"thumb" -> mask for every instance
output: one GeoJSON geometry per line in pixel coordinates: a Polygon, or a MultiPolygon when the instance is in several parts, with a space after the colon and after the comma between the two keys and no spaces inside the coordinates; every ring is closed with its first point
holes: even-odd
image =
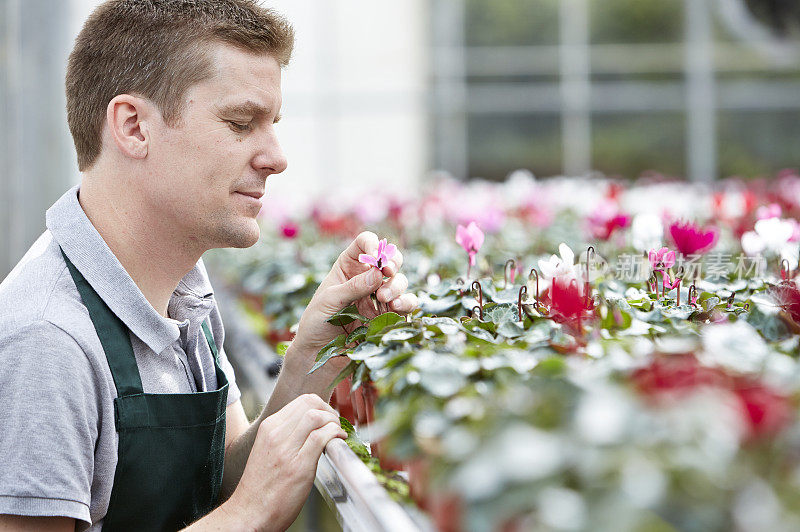
{"type": "Polygon", "coordinates": [[[377,268],[371,267],[369,270],[353,277],[347,281],[338,285],[334,286],[329,289],[330,299],[328,303],[335,308],[335,312],[343,308],[353,302],[374,292],[378,289],[383,279],[383,275],[377,268]]]}

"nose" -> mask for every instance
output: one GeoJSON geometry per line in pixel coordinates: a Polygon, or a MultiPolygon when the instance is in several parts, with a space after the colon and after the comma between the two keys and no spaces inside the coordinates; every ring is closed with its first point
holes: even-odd
{"type": "Polygon", "coordinates": [[[288,162],[273,129],[266,137],[261,144],[257,153],[252,161],[252,166],[260,172],[268,175],[281,173],[287,168],[288,162]]]}

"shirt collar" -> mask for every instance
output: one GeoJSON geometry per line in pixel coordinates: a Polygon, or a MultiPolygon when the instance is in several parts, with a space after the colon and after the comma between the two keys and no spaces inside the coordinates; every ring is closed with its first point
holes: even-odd
{"type": "MultiPolygon", "coordinates": [[[[68,191],[47,210],[46,225],[65,254],[116,316],[141,340],[155,353],[160,353],[180,337],[179,326],[172,320],[167,320],[158,313],[145,297],[87,217],[78,200],[79,184],[68,191]]],[[[205,317],[213,305],[213,292],[201,259],[190,272],[183,277],[171,298],[169,305],[171,313],[189,304],[205,317]]],[[[173,318],[184,320],[183,312],[173,318]]]]}

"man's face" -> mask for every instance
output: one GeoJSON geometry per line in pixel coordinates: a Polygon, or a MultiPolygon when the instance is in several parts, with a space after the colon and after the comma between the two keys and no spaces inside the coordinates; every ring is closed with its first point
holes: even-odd
{"type": "Polygon", "coordinates": [[[288,166],[275,134],[275,124],[279,118],[281,103],[281,72],[278,62],[268,55],[256,55],[222,44],[215,46],[210,53],[217,72],[212,77],[191,87],[185,96],[186,102],[179,125],[170,128],[162,122],[154,124],[153,139],[148,151],[152,171],[148,177],[148,201],[176,233],[177,239],[184,239],[193,247],[249,247],[259,239],[259,228],[256,222],[267,177],[283,171],[288,166]]]}

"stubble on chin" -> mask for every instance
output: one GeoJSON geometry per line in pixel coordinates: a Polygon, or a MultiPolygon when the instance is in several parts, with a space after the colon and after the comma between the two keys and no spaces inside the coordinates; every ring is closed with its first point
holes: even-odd
{"type": "Polygon", "coordinates": [[[216,225],[215,238],[211,239],[218,244],[214,247],[246,248],[251,247],[257,243],[260,236],[260,230],[258,224],[253,220],[227,220],[227,223],[221,223],[216,225]]]}

